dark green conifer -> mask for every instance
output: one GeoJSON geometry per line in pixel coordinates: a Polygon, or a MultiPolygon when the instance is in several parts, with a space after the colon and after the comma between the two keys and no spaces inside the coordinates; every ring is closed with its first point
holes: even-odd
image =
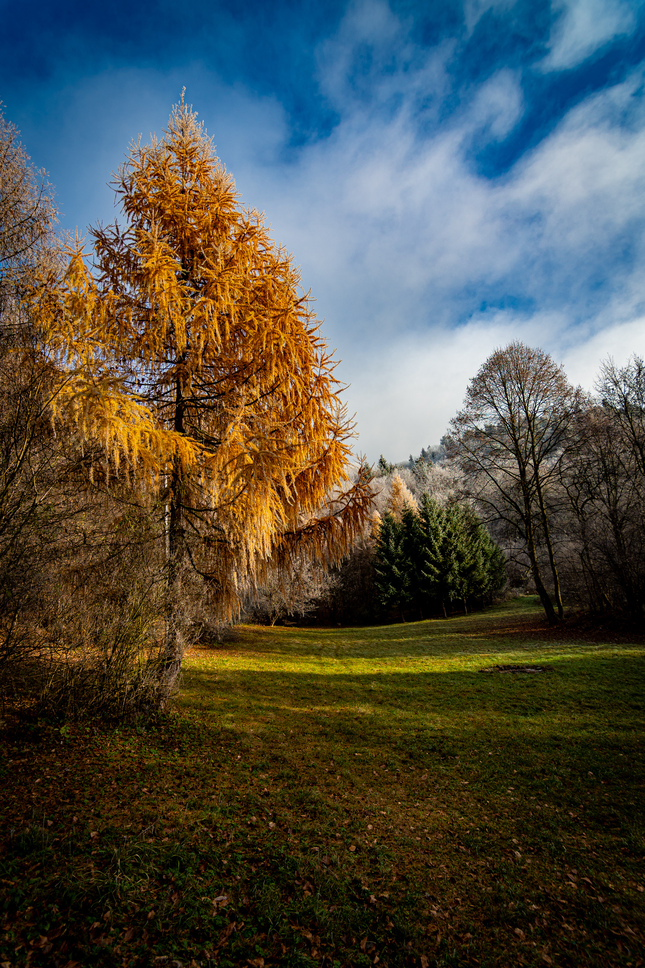
{"type": "Polygon", "coordinates": [[[378,605],[386,612],[398,612],[403,620],[405,619],[409,582],[409,574],[403,551],[403,527],[390,512],[385,512],[380,525],[376,550],[375,586],[378,605]]]}
{"type": "Polygon", "coordinates": [[[423,617],[441,612],[447,617],[449,609],[457,605],[467,611],[473,607],[482,607],[505,582],[505,561],[503,553],[491,538],[477,514],[470,506],[453,503],[444,508],[425,492],[419,500],[418,511],[409,506],[405,507],[399,522],[390,511],[384,515],[379,532],[376,554],[376,587],[380,606],[388,613],[398,612],[404,619],[407,613],[423,617]]]}

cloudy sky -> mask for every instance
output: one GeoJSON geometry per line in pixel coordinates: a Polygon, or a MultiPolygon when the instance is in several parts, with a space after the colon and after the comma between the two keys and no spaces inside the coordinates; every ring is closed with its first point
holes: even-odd
{"type": "Polygon", "coordinates": [[[398,461],[439,440],[462,401],[469,380],[492,351],[516,338],[546,350],[563,364],[572,381],[591,389],[601,360],[645,353],[645,0],[232,0],[127,0],[2,1],[0,44],[0,94],[6,118],[17,126],[34,163],[47,171],[56,192],[61,228],[85,234],[88,225],[116,218],[109,179],[137,135],[161,134],[183,86],[247,205],[264,211],[274,236],[294,254],[331,346],[336,348],[349,409],[356,414],[359,452],[398,461]]]}

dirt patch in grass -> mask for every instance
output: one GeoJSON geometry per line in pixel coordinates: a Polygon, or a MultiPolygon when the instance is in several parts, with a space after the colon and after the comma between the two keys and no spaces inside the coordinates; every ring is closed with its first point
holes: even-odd
{"type": "Polygon", "coordinates": [[[483,668],[478,671],[485,673],[503,673],[536,674],[553,671],[550,666],[528,665],[496,665],[489,668],[483,668]]]}

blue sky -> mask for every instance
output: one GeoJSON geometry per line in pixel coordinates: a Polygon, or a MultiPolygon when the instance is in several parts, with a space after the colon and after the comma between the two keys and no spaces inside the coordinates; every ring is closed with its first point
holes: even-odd
{"type": "Polygon", "coordinates": [[[515,338],[543,348],[563,363],[572,381],[591,389],[601,360],[645,353],[645,0],[399,0],[275,0],[264,2],[76,2],[3,4],[0,44],[0,94],[6,118],[17,126],[35,165],[46,169],[57,194],[61,228],[85,234],[87,226],[116,216],[109,180],[138,134],[161,133],[183,86],[247,205],[265,211],[275,237],[295,255],[331,346],[336,348],[349,409],[357,414],[358,451],[398,461],[439,440],[463,399],[468,381],[492,351],[515,338]]]}

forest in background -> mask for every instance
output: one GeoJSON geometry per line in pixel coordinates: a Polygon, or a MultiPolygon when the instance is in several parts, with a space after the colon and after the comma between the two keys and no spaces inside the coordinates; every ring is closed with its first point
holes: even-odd
{"type": "Polygon", "coordinates": [[[469,384],[464,405],[439,447],[425,449],[405,467],[357,465],[352,453],[353,426],[344,409],[330,357],[290,256],[272,242],[259,214],[241,209],[233,184],[184,100],[174,108],[164,139],[132,148],[116,182],[123,223],[92,231],[92,254],[57,237],[52,191],[30,162],[12,125],[0,120],[0,491],[0,687],[4,701],[71,717],[89,712],[121,718],[163,708],[177,681],[185,651],[199,639],[214,639],[236,619],[351,624],[429,617],[480,608],[506,589],[538,592],[548,623],[562,622],[566,604],[642,622],[645,599],[645,367],[641,359],[602,363],[595,395],[581,393],[548,354],[516,342],[492,354],[469,384]]]}
{"type": "MultiPolygon", "coordinates": [[[[563,620],[566,608],[626,620],[642,628],[645,599],[645,547],[642,524],[645,519],[645,363],[634,354],[622,367],[610,359],[601,364],[593,395],[571,385],[562,368],[541,350],[514,343],[493,353],[469,384],[464,405],[440,443],[396,466],[382,456],[373,470],[372,485],[377,518],[333,575],[334,581],[321,591],[328,614],[341,623],[424,617],[464,611],[490,601],[493,594],[538,592],[547,620],[553,625],[563,620]],[[474,577],[481,573],[482,559],[473,548],[470,556],[459,543],[472,527],[483,526],[493,547],[504,553],[505,583],[493,553],[487,590],[465,595],[454,565],[459,558],[474,577]],[[405,532],[417,529],[424,517],[428,534],[428,502],[448,516],[462,517],[462,527],[434,524],[434,576],[427,562],[419,570],[418,556],[405,532]],[[424,584],[433,586],[434,603],[419,607],[419,593],[424,584]],[[385,521],[387,533],[378,532],[385,521]]],[[[293,611],[317,607],[304,594],[293,611]]],[[[295,589],[303,589],[296,576],[295,589]]]]}

